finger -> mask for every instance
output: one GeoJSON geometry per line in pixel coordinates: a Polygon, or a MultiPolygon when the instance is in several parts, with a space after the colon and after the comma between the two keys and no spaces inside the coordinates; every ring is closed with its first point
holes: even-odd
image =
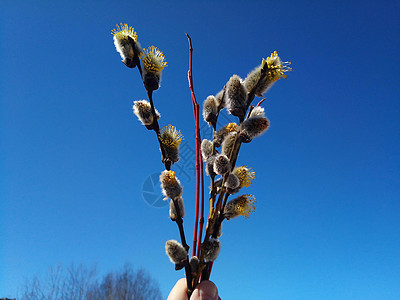
{"type": "Polygon", "coordinates": [[[209,281],[203,281],[199,284],[198,284],[191,297],[190,300],[217,300],[219,299],[218,294],[218,290],[216,286],[213,282],[209,281]]]}
{"type": "Polygon", "coordinates": [[[187,279],[183,278],[176,283],[174,287],[171,291],[169,295],[167,300],[188,300],[187,293],[187,287],[186,280],[187,279]]]}

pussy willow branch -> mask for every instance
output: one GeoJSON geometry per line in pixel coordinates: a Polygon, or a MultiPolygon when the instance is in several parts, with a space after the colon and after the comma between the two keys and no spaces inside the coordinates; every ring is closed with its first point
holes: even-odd
{"type": "Polygon", "coordinates": [[[201,142],[199,120],[199,106],[196,99],[194,91],[193,82],[193,70],[192,66],[193,54],[193,49],[191,39],[189,35],[185,33],[188,39],[189,45],[189,66],[188,77],[189,87],[191,92],[192,102],[194,114],[196,135],[196,201],[195,224],[193,239],[193,243],[192,256],[194,256],[198,253],[196,252],[197,242],[199,246],[200,245],[203,228],[204,220],[204,188],[203,165],[201,153],[201,142]],[[198,218],[199,214],[199,189],[201,192],[201,201],[200,222],[198,218]]]}
{"type": "MultiPolygon", "coordinates": [[[[199,210],[199,191],[200,185],[199,166],[199,162],[197,140],[197,134],[196,136],[196,204],[194,225],[193,240],[192,252],[192,256],[196,255],[197,240],[198,230],[199,210]]],[[[197,125],[196,111],[196,107],[194,106],[195,124],[197,125]]]]}
{"type": "Polygon", "coordinates": [[[193,85],[192,68],[192,60],[193,50],[190,36],[186,33],[185,33],[188,39],[189,43],[189,65],[188,76],[189,88],[191,92],[193,109],[195,122],[195,127],[196,135],[195,139],[196,143],[195,145],[196,151],[196,200],[195,221],[193,237],[192,257],[196,254],[197,241],[198,231],[199,209],[199,190],[200,186],[199,165],[199,153],[197,137],[197,126],[199,121],[198,104],[195,97],[193,85]]]}
{"type": "MultiPolygon", "coordinates": [[[[223,188],[226,178],[224,175],[222,182],[217,203],[210,213],[206,228],[206,232],[203,243],[204,244],[209,240],[210,236],[216,237],[218,228],[221,224],[224,219],[223,214],[223,210],[225,207],[229,194],[225,192],[223,188]]],[[[208,280],[211,270],[212,264],[207,263],[206,265],[204,262],[204,255],[202,250],[199,257],[200,262],[199,267],[199,272],[197,273],[202,273],[202,277],[201,280],[208,280]]],[[[241,142],[237,137],[232,151],[230,156],[231,166],[231,171],[235,167],[241,145],[241,142]]],[[[255,97],[255,89],[251,90],[253,91],[248,92],[248,99],[246,105],[245,112],[249,111],[249,107],[255,97]]],[[[267,75],[268,68],[267,63],[262,69],[260,78],[267,75]]],[[[239,117],[239,125],[246,119],[243,117],[239,117]]],[[[246,118],[249,118],[251,110],[247,113],[246,118]]],[[[258,106],[262,103],[263,99],[256,105],[258,106]]],[[[196,282],[200,274],[197,274],[196,282]]],[[[213,201],[212,196],[209,201],[213,201]]],[[[225,93],[225,86],[224,91],[225,93]]],[[[214,137],[214,131],[213,134],[214,137]]]]}
{"type": "MultiPolygon", "coordinates": [[[[170,170],[171,166],[171,161],[165,160],[165,150],[161,141],[159,133],[160,132],[157,115],[156,113],[152,95],[153,95],[153,91],[149,91],[144,85],[148,96],[151,107],[153,118],[153,122],[150,128],[156,133],[162,155],[162,161],[164,165],[166,170],[170,170]]],[[[175,221],[178,227],[182,244],[184,248],[188,251],[190,247],[187,245],[183,225],[183,220],[180,214],[180,210],[178,205],[175,199],[171,199],[175,207],[177,214],[177,219],[173,221],[175,221]]],[[[187,292],[189,299],[193,290],[192,283],[192,276],[190,267],[189,262],[189,258],[187,255],[187,259],[184,262],[187,284],[188,289],[187,292]]],[[[141,67],[139,62],[138,65],[138,70],[142,78],[142,72],[141,67]]]]}

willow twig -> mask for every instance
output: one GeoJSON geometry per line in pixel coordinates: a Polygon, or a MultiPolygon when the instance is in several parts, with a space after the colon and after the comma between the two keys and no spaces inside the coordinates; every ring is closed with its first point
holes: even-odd
{"type": "Polygon", "coordinates": [[[201,209],[200,213],[199,228],[198,238],[197,251],[196,255],[198,256],[199,255],[201,242],[203,229],[204,223],[204,205],[205,207],[204,200],[204,181],[203,164],[203,160],[201,154],[201,150],[199,155],[200,163],[200,171],[201,191],[201,203],[200,207],[201,209]]]}
{"type": "Polygon", "coordinates": [[[149,100],[151,106],[151,110],[153,115],[153,121],[152,128],[156,134],[159,143],[160,149],[162,156],[162,161],[164,165],[166,170],[170,170],[171,166],[171,161],[167,160],[166,159],[165,154],[165,150],[161,141],[160,136],[160,131],[157,116],[156,114],[152,96],[152,91],[150,91],[146,89],[149,100]]]}
{"type": "MultiPolygon", "coordinates": [[[[171,199],[173,202],[177,216],[177,218],[173,221],[175,221],[178,227],[180,233],[181,241],[182,246],[185,248],[188,253],[189,247],[186,242],[183,225],[183,221],[178,203],[175,199],[171,199]]],[[[191,270],[189,262],[189,256],[187,256],[187,258],[184,263],[185,269],[186,279],[187,281],[188,295],[189,299],[193,290],[192,279],[191,270]]]]}
{"type": "Polygon", "coordinates": [[[194,91],[193,82],[193,70],[192,66],[193,54],[193,49],[191,39],[187,32],[185,33],[188,39],[189,45],[189,67],[188,76],[189,88],[191,92],[192,102],[194,114],[196,135],[196,197],[195,227],[194,230],[192,256],[196,255],[196,250],[197,242],[200,242],[203,228],[204,218],[204,186],[203,169],[201,153],[201,143],[199,121],[199,106],[196,99],[194,91]],[[199,217],[199,210],[200,202],[201,200],[200,223],[198,217],[199,217]],[[199,223],[201,228],[198,228],[199,223]],[[199,191],[201,190],[201,196],[199,192],[199,191]],[[200,236],[199,240],[196,239],[200,236]]]}

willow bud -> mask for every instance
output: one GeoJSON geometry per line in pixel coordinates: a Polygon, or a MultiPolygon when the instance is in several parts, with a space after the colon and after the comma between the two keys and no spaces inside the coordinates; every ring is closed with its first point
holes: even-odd
{"type": "Polygon", "coordinates": [[[212,155],[213,155],[213,151],[212,142],[210,140],[204,139],[203,140],[201,144],[201,151],[204,162],[205,161],[212,155]]]}
{"type": "Polygon", "coordinates": [[[180,131],[175,128],[177,127],[170,125],[164,127],[160,130],[159,137],[160,141],[164,150],[164,153],[163,162],[167,161],[171,161],[173,163],[177,162],[179,159],[179,146],[183,138],[183,137],[180,131]]]}
{"type": "Polygon", "coordinates": [[[161,187],[163,195],[167,198],[174,199],[181,197],[183,188],[182,187],[180,181],[176,178],[175,173],[174,171],[166,170],[161,173],[160,178],[161,187]]]}
{"type": "Polygon", "coordinates": [[[227,157],[231,157],[230,156],[236,143],[237,137],[237,132],[230,132],[225,138],[222,144],[221,153],[227,156],[227,157]]]}
{"type": "Polygon", "coordinates": [[[214,124],[217,122],[218,112],[218,108],[215,97],[211,95],[206,98],[206,99],[203,103],[203,116],[204,120],[210,124],[214,124]]]}
{"type": "MultiPolygon", "coordinates": [[[[153,121],[153,114],[152,112],[150,103],[146,100],[140,100],[138,101],[134,101],[133,110],[134,113],[142,123],[142,124],[147,126],[152,125],[153,121]]],[[[158,119],[160,118],[160,114],[156,109],[155,111],[158,119]]]]}
{"type": "Polygon", "coordinates": [[[178,197],[174,200],[171,200],[170,203],[170,207],[169,214],[172,221],[176,221],[178,218],[178,216],[182,218],[184,218],[185,214],[184,203],[182,197],[178,197]],[[178,211],[177,209],[178,207],[178,211]]]}
{"type": "Polygon", "coordinates": [[[191,273],[193,277],[197,275],[199,263],[199,260],[197,256],[192,256],[189,262],[189,263],[191,271],[191,273]]]}
{"type": "Polygon", "coordinates": [[[268,129],[269,125],[269,120],[265,117],[259,116],[255,116],[246,120],[242,123],[240,124],[239,129],[239,136],[241,140],[244,143],[248,143],[254,138],[262,134],[268,129]]]}
{"type": "Polygon", "coordinates": [[[222,154],[218,154],[215,159],[214,162],[213,168],[216,174],[217,173],[219,175],[223,175],[227,173],[231,170],[231,165],[229,159],[226,155],[222,154]]]}
{"type": "Polygon", "coordinates": [[[217,155],[213,155],[209,157],[206,162],[206,167],[205,169],[206,175],[210,176],[214,175],[215,176],[216,174],[214,170],[214,162],[217,155]]]}
{"type": "MultiPolygon", "coordinates": [[[[228,190],[229,193],[229,190],[233,191],[239,187],[240,185],[240,181],[238,177],[234,174],[232,174],[232,173],[228,175],[225,182],[225,186],[228,190]]],[[[231,191],[230,194],[232,194],[231,191]]]]}
{"type": "Polygon", "coordinates": [[[168,240],[165,245],[165,250],[171,262],[175,264],[180,264],[187,259],[188,254],[184,247],[178,242],[175,240],[168,240]]]}
{"type": "Polygon", "coordinates": [[[282,61],[275,50],[267,59],[262,59],[262,64],[249,73],[244,81],[245,86],[249,92],[253,92],[257,96],[262,97],[265,92],[278,80],[281,78],[286,78],[287,76],[285,73],[292,70],[289,66],[291,62],[282,62],[282,61]]]}
{"type": "Polygon", "coordinates": [[[236,132],[238,128],[238,125],[235,123],[228,123],[228,124],[224,126],[217,131],[216,132],[214,136],[214,143],[215,147],[220,147],[224,139],[228,134],[232,132],[236,132]]]}
{"type": "Polygon", "coordinates": [[[151,45],[146,51],[142,58],[143,68],[142,76],[143,82],[147,91],[151,91],[159,89],[160,83],[162,70],[167,66],[167,62],[165,61],[165,57],[161,51],[157,48],[151,45]]]}
{"type": "Polygon", "coordinates": [[[205,262],[209,262],[214,261],[216,260],[218,256],[220,251],[221,245],[219,240],[214,238],[210,238],[203,246],[204,252],[204,258],[205,262]]]}
{"type": "Polygon", "coordinates": [[[239,187],[241,188],[244,187],[249,187],[252,183],[256,177],[256,173],[250,168],[248,168],[245,166],[239,166],[241,167],[236,167],[232,172],[232,174],[236,175],[239,179],[240,183],[239,187]]]}
{"type": "Polygon", "coordinates": [[[241,215],[247,218],[249,217],[251,213],[255,210],[255,201],[256,203],[254,196],[250,195],[251,194],[247,194],[238,197],[228,202],[225,207],[223,213],[224,217],[228,220],[234,218],[235,218],[241,215]]]}
{"type": "Polygon", "coordinates": [[[242,83],[240,77],[234,74],[229,80],[227,84],[226,91],[226,107],[231,114],[240,118],[244,118],[246,112],[247,104],[247,99],[248,95],[245,87],[242,83]]]}
{"type": "Polygon", "coordinates": [[[139,61],[139,57],[142,52],[140,45],[137,41],[137,35],[133,27],[131,27],[126,24],[121,24],[117,26],[116,24],[117,28],[112,30],[111,34],[113,35],[114,44],[117,51],[120,55],[122,59],[122,61],[127,67],[132,68],[136,67],[136,66],[139,61]]]}

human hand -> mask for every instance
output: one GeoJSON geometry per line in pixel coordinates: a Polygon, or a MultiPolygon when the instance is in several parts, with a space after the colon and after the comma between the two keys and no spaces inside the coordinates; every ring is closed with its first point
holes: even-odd
{"type": "MultiPolygon", "coordinates": [[[[197,285],[190,298],[190,300],[220,300],[218,294],[218,290],[216,286],[213,282],[209,281],[203,281],[197,285]]],[[[171,291],[169,295],[167,300],[188,300],[186,279],[184,278],[179,280],[171,291]]]]}

